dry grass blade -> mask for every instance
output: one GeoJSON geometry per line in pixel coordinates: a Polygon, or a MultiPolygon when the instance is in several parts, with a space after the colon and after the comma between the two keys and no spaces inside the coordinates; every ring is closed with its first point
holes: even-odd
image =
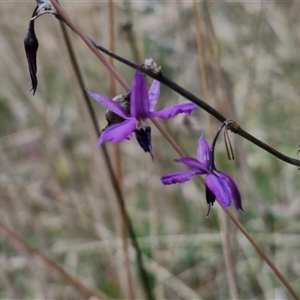
{"type": "Polygon", "coordinates": [[[0,231],[5,235],[6,235],[10,242],[14,244],[16,248],[22,249],[22,251],[26,251],[30,254],[37,257],[39,259],[50,269],[54,270],[59,274],[83,295],[84,297],[102,300],[106,299],[106,298],[94,292],[87,287],[80,281],[71,275],[67,272],[59,265],[50,259],[44,254],[33,247],[2,223],[0,221],[0,231]]]}
{"type": "MultiPolygon", "coordinates": [[[[126,282],[127,299],[134,299],[135,297],[132,274],[131,273],[129,257],[128,250],[128,246],[126,236],[126,221],[119,206],[118,208],[119,224],[119,228],[120,234],[122,241],[123,259],[123,263],[125,271],[124,281],[126,282]]],[[[114,52],[115,50],[115,27],[114,8],[114,4],[112,0],[108,2],[109,28],[109,38],[110,50],[114,52]]],[[[120,190],[123,191],[122,168],[121,151],[119,143],[114,146],[114,156],[115,170],[116,178],[118,182],[120,190]]],[[[116,95],[116,80],[110,73],[110,95],[113,99],[116,95]]],[[[115,62],[111,57],[109,61],[113,68],[115,68],[115,62]]]]}

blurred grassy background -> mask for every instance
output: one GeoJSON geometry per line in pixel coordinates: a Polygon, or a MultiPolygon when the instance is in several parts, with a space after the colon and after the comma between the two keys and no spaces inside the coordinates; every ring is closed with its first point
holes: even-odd
{"type": "MultiPolygon", "coordinates": [[[[119,233],[119,216],[115,197],[96,140],[66,49],[58,21],[52,16],[46,15],[36,21],[36,32],[40,45],[38,53],[38,72],[39,86],[35,96],[28,92],[30,79],[23,47],[23,42],[35,2],[12,2],[0,2],[0,71],[0,220],[24,239],[63,267],[96,292],[100,292],[108,298],[127,298],[119,233]]],[[[296,1],[280,2],[262,2],[254,1],[225,3],[210,1],[198,3],[202,27],[206,69],[211,103],[227,117],[237,120],[243,128],[285,154],[295,157],[299,140],[299,87],[300,3],[296,1]]],[[[157,298],[162,299],[229,299],[231,295],[226,270],[220,231],[220,208],[216,204],[207,220],[205,216],[207,209],[203,187],[195,180],[184,184],[165,187],[160,183],[160,175],[182,168],[171,160],[178,156],[161,137],[156,129],[152,127],[155,166],[134,140],[121,143],[123,178],[123,187],[127,208],[132,219],[157,298]]],[[[242,195],[245,213],[234,213],[300,294],[300,226],[299,222],[300,209],[298,175],[297,168],[283,163],[247,142],[231,134],[237,159],[233,162],[227,161],[224,144],[221,138],[218,143],[218,167],[232,175],[238,183],[242,195]]],[[[153,58],[162,68],[163,72],[184,87],[203,98],[192,1],[117,1],[115,5],[116,52],[131,60],[153,58]],[[131,33],[135,36],[137,51],[132,50],[131,33]],[[127,27],[132,23],[132,32],[127,27]]],[[[0,299],[82,299],[81,295],[60,277],[36,258],[13,246],[6,236],[0,234],[0,299]]],[[[229,237],[234,253],[235,282],[241,299],[292,299],[286,290],[242,235],[228,222],[229,237]]],[[[61,2],[71,17],[84,32],[108,48],[108,18],[107,3],[101,1],[61,2]]],[[[199,109],[189,118],[181,116],[162,124],[190,156],[196,156],[197,139],[203,133],[211,140],[206,113],[199,109]]],[[[77,36],[70,32],[86,86],[93,91],[109,96],[109,74],[77,36]]],[[[159,107],[185,100],[163,86],[159,107]]],[[[134,251],[129,248],[136,298],[144,297],[136,270],[134,251]]],[[[117,69],[130,85],[134,71],[116,62],[117,69]]],[[[94,103],[100,126],[106,126],[104,107],[94,103]]],[[[213,122],[215,130],[220,124],[213,122]]],[[[118,93],[124,92],[118,85],[118,93]]]]}

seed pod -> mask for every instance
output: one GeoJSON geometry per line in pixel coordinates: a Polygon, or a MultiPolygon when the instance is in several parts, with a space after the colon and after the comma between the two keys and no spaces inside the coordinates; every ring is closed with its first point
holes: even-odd
{"type": "Polygon", "coordinates": [[[39,44],[35,34],[34,25],[34,21],[30,21],[28,31],[24,40],[24,44],[28,65],[29,71],[31,79],[31,86],[32,86],[31,90],[33,90],[33,96],[35,93],[37,88],[38,82],[36,74],[37,72],[37,68],[36,57],[39,44]]]}
{"type": "Polygon", "coordinates": [[[155,61],[151,58],[147,58],[149,59],[145,59],[144,63],[141,66],[148,70],[151,70],[153,73],[161,75],[162,74],[161,67],[162,66],[158,66],[155,61]]]}

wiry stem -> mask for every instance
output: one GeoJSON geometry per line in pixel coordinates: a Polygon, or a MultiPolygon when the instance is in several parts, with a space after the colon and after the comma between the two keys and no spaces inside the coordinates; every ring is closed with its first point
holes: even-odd
{"type": "MultiPolygon", "coordinates": [[[[126,236],[126,219],[124,219],[120,206],[118,206],[119,212],[119,225],[120,235],[122,242],[122,259],[124,267],[125,273],[125,280],[127,284],[126,289],[128,299],[133,300],[134,298],[134,291],[133,287],[132,276],[130,268],[130,263],[128,251],[128,246],[126,236]]],[[[114,5],[112,0],[109,0],[108,5],[109,27],[109,43],[111,51],[115,51],[114,21],[114,5]]],[[[118,182],[120,190],[122,191],[122,170],[121,161],[120,144],[114,144],[114,150],[115,170],[116,178],[118,182]]],[[[110,72],[110,92],[112,99],[116,94],[116,81],[110,72]]],[[[109,62],[114,69],[114,60],[110,56],[109,62]]]]}
{"type": "MultiPolygon", "coordinates": [[[[232,299],[240,299],[236,279],[236,272],[233,257],[233,250],[232,243],[230,243],[229,227],[228,220],[222,210],[218,210],[218,213],[220,225],[220,230],[223,253],[225,262],[226,272],[230,293],[232,299]]],[[[202,87],[204,95],[204,100],[211,106],[211,100],[209,94],[207,80],[207,74],[205,66],[206,57],[205,56],[202,37],[203,33],[201,23],[199,16],[198,3],[194,0],[193,1],[193,7],[195,24],[197,35],[197,44],[201,77],[202,87]]],[[[213,130],[211,116],[207,113],[209,133],[212,138],[213,135],[213,130]]],[[[208,207],[207,218],[209,214],[211,206],[209,202],[209,209],[208,207]]],[[[225,144],[227,148],[227,141],[225,138],[225,144]]],[[[227,132],[225,129],[223,133],[227,132]]]]}
{"type": "Polygon", "coordinates": [[[185,157],[186,155],[177,144],[174,140],[165,130],[156,119],[151,119],[152,122],[162,135],[169,143],[176,152],[180,157],[185,157]]]}
{"type": "MultiPolygon", "coordinates": [[[[208,88],[207,82],[207,78],[205,64],[205,60],[204,49],[203,45],[202,36],[201,23],[199,17],[198,5],[198,1],[194,0],[193,1],[193,6],[194,18],[196,30],[197,45],[199,61],[199,65],[201,76],[201,83],[203,91],[204,97],[204,101],[210,105],[211,105],[208,88]]],[[[207,116],[209,132],[212,133],[212,123],[211,116],[208,114],[207,116]]]]}
{"type": "Polygon", "coordinates": [[[29,244],[14,232],[4,225],[4,224],[0,222],[0,231],[7,236],[11,243],[15,245],[17,249],[18,248],[26,251],[30,254],[38,258],[49,268],[57,272],[67,282],[81,293],[84,298],[89,299],[91,298],[100,300],[104,300],[106,298],[94,292],[87,287],[83,284],[77,279],[71,275],[59,265],[29,244]]]}
{"type": "Polygon", "coordinates": [[[50,1],[64,22],[77,34],[97,57],[105,67],[109,70],[110,74],[112,74],[124,89],[127,91],[130,89],[126,82],[123,79],[116,71],[111,65],[99,51],[97,51],[91,41],[72,21],[68,16],[64,9],[54,0],[50,0],[50,1]]]}
{"type": "Polygon", "coordinates": [[[268,257],[263,251],[256,243],[243,226],[232,213],[230,210],[226,209],[223,209],[232,221],[248,240],[252,245],[265,262],[267,263],[274,273],[287,289],[294,298],[294,299],[299,300],[300,298],[298,295],[289,283],[268,257]]]}

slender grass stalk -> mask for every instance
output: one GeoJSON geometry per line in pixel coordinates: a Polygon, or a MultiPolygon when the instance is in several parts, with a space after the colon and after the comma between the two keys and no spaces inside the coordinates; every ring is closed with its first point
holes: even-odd
{"type": "MultiPolygon", "coordinates": [[[[235,264],[233,257],[233,250],[232,243],[230,243],[229,225],[226,218],[224,213],[222,210],[218,210],[218,216],[220,224],[221,241],[225,263],[226,272],[230,293],[232,299],[240,299],[236,278],[235,264]]],[[[207,74],[205,64],[206,59],[204,49],[202,35],[203,37],[203,33],[201,23],[199,16],[199,11],[198,7],[199,3],[195,0],[193,0],[193,9],[195,25],[196,29],[197,45],[199,61],[199,65],[201,76],[201,82],[204,96],[204,100],[211,106],[211,100],[208,89],[207,78],[207,74]]],[[[207,114],[209,134],[212,140],[213,132],[211,116],[207,114]]]]}
{"type": "Polygon", "coordinates": [[[255,249],[262,258],[268,265],[272,270],[277,277],[287,289],[294,298],[295,299],[299,300],[300,298],[299,296],[281,273],[276,267],[274,264],[263,251],[256,243],[250,235],[243,226],[232,213],[229,209],[224,209],[225,212],[242,233],[245,236],[255,249]]]}
{"type": "Polygon", "coordinates": [[[156,119],[151,119],[151,121],[159,131],[162,135],[168,142],[179,156],[182,157],[187,156],[181,149],[177,144],[175,141],[166,131],[160,124],[156,119]]]}
{"type": "Polygon", "coordinates": [[[127,91],[131,90],[130,89],[126,82],[123,79],[109,63],[105,58],[94,46],[90,40],[79,28],[76,24],[72,22],[68,15],[62,7],[55,1],[57,0],[50,0],[50,2],[66,23],[84,42],[97,57],[101,62],[109,71],[110,74],[116,78],[116,79],[123,88],[127,91]]]}
{"type": "MultiPolygon", "coordinates": [[[[267,256],[258,246],[246,230],[233,214],[227,209],[223,208],[232,221],[242,233],[249,241],[253,245],[255,249],[263,259],[270,267],[274,273],[295,299],[299,299],[298,295],[280,272],[273,263],[267,256]]],[[[55,0],[50,0],[53,5],[57,11],[63,18],[67,23],[84,41],[88,46],[96,55],[103,63],[105,67],[107,67],[109,72],[113,70],[114,77],[116,72],[110,65],[102,55],[100,56],[97,55],[97,50],[86,36],[78,27],[74,25],[71,21],[69,17],[62,7],[55,2],[55,0]]],[[[223,119],[224,117],[219,114],[218,112],[201,100],[202,105],[210,110],[215,111],[217,115],[223,119]]],[[[241,128],[237,123],[233,122],[232,130],[235,132],[240,132],[241,128]]],[[[154,77],[161,78],[162,75],[158,75],[151,72],[147,72],[147,69],[142,71],[147,74],[152,74],[151,78],[154,77]]],[[[191,95],[192,98],[196,98],[198,102],[199,99],[190,93],[191,92],[186,91],[187,94],[191,95]]],[[[115,190],[119,192],[118,186],[114,186],[115,190]]],[[[168,136],[168,132],[164,132],[164,136],[168,136]]],[[[119,81],[120,77],[119,75],[115,77],[119,81]]],[[[173,82],[171,83],[175,86],[179,86],[173,82]]],[[[181,86],[178,93],[182,92],[181,86]]],[[[179,150],[177,145],[175,152],[179,150]]],[[[204,179],[202,178],[201,182],[204,183],[204,179]]],[[[132,242],[137,242],[135,238],[132,242]]],[[[141,67],[136,66],[137,70],[141,67]]],[[[171,82],[171,81],[165,78],[167,81],[171,82]]],[[[129,64],[134,65],[133,62],[129,64]]],[[[281,156],[285,156],[284,155],[280,153],[281,156]]],[[[173,139],[169,138],[168,141],[173,139]]],[[[294,160],[300,163],[300,161],[294,160]]],[[[270,149],[269,145],[267,148],[270,149]]],[[[275,152],[277,151],[272,148],[275,152]]],[[[260,143],[265,144],[260,141],[260,143]]],[[[180,152],[184,154],[181,150],[180,152]]],[[[251,137],[255,139],[257,138],[251,137]]],[[[120,81],[123,82],[123,80],[120,81]]],[[[122,195],[119,196],[122,197],[122,195]]],[[[124,209],[125,212],[125,206],[124,209]]]]}
{"type": "Polygon", "coordinates": [[[133,30],[133,26],[134,22],[133,17],[133,12],[131,2],[131,0],[125,0],[124,3],[125,7],[126,5],[127,19],[125,26],[123,26],[122,31],[125,35],[129,46],[131,50],[133,61],[137,62],[137,63],[141,61],[140,54],[137,44],[137,40],[133,30]]]}
{"type": "Polygon", "coordinates": [[[220,225],[221,240],[222,244],[223,252],[225,263],[226,271],[226,275],[229,287],[231,299],[240,299],[236,275],[236,266],[234,258],[234,249],[231,241],[230,232],[228,221],[224,212],[220,210],[218,214],[220,225]]]}
{"type": "MultiPolygon", "coordinates": [[[[198,7],[199,3],[195,0],[193,0],[193,9],[196,32],[197,44],[199,65],[201,76],[201,83],[203,91],[204,97],[204,101],[210,105],[211,105],[211,100],[209,94],[207,82],[207,77],[205,65],[205,59],[203,43],[202,36],[202,30],[201,23],[199,17],[199,12],[198,7]]],[[[211,116],[207,114],[208,127],[212,139],[212,134],[213,132],[211,116]]]]}
{"type": "Polygon", "coordinates": [[[16,248],[24,250],[30,254],[38,258],[49,268],[55,271],[63,278],[72,286],[78,290],[82,295],[84,297],[88,299],[91,298],[101,300],[107,299],[105,297],[94,292],[87,287],[80,281],[74,277],[59,265],[41,252],[33,247],[23,239],[11,230],[0,221],[0,231],[8,238],[10,242],[16,246],[16,248]]]}
{"type": "MultiPolygon", "coordinates": [[[[119,227],[120,235],[122,242],[122,261],[124,265],[125,275],[125,280],[127,284],[126,293],[127,291],[127,299],[133,300],[135,298],[131,272],[130,267],[130,263],[128,251],[128,246],[126,236],[126,219],[124,219],[120,206],[118,206],[119,222],[119,227]]],[[[113,0],[109,0],[108,4],[109,34],[109,47],[114,53],[115,49],[115,41],[114,28],[115,30],[114,21],[114,5],[113,0]]],[[[121,159],[120,144],[114,144],[114,152],[115,172],[117,181],[119,185],[120,190],[122,191],[122,170],[121,159]]],[[[112,98],[116,95],[116,81],[114,77],[111,73],[109,73],[110,85],[110,94],[112,98]]],[[[109,62],[114,69],[114,60],[110,56],[109,62]]]]}

